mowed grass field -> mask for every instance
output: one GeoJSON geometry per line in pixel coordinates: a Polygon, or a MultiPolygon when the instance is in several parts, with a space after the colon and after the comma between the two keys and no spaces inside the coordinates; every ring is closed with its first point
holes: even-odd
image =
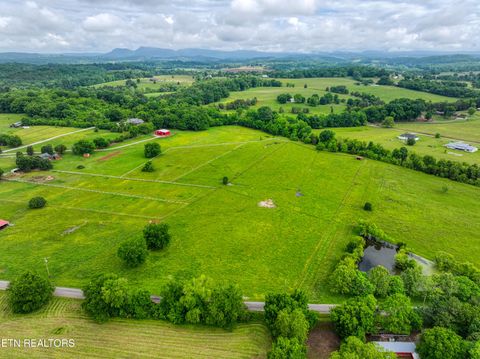
{"type": "MultiPolygon", "coordinates": [[[[137,82],[137,79],[131,79],[137,83],[137,89],[149,89],[153,90],[161,87],[166,83],[174,83],[178,84],[189,85],[193,83],[194,81],[193,77],[189,75],[157,75],[152,78],[155,79],[155,83],[148,78],[140,78],[140,82],[137,82]]],[[[125,86],[126,80],[118,80],[94,85],[94,87],[117,86],[125,86]]]]}
{"type": "Polygon", "coordinates": [[[86,316],[80,307],[81,301],[55,297],[47,307],[36,313],[25,315],[15,315],[8,310],[5,293],[0,293],[0,332],[3,338],[28,339],[33,338],[72,339],[76,342],[74,348],[0,348],[0,358],[76,358],[80,357],[99,358],[243,358],[264,358],[271,345],[271,340],[267,328],[260,323],[242,324],[230,331],[209,327],[185,325],[174,325],[163,321],[143,320],[115,319],[103,324],[97,324],[86,316]]]}
{"type": "MultiPolygon", "coordinates": [[[[435,138],[434,135],[426,133],[418,133],[418,137],[420,138],[414,146],[407,146],[404,142],[396,137],[406,132],[423,132],[422,129],[429,126],[422,126],[400,123],[394,128],[386,128],[365,126],[361,127],[339,128],[332,129],[338,138],[345,138],[356,139],[368,142],[372,141],[380,144],[386,148],[391,150],[404,146],[410,151],[422,155],[429,155],[433,156],[437,159],[442,159],[460,162],[465,162],[473,164],[480,164],[480,152],[470,153],[462,151],[448,149],[444,146],[454,140],[445,137],[435,138]]],[[[321,130],[314,130],[315,134],[321,132],[321,130]]],[[[448,128],[446,128],[444,133],[448,134],[448,128]]],[[[430,129],[426,128],[427,132],[430,129]]]]}
{"type": "Polygon", "coordinates": [[[404,241],[418,254],[431,259],[437,250],[449,251],[460,260],[468,260],[478,265],[480,218],[479,188],[442,179],[384,163],[369,160],[357,161],[354,156],[315,151],[313,147],[269,136],[261,132],[230,125],[201,132],[177,132],[168,139],[153,139],[162,145],[163,153],[152,161],[156,169],[153,173],[140,172],[144,163],[143,142],[96,153],[89,159],[68,155],[54,165],[54,171],[32,173],[0,183],[1,217],[14,225],[0,232],[0,253],[9,254],[0,257],[0,278],[11,279],[27,268],[44,270],[44,258],[48,258],[50,272],[57,285],[79,287],[98,272],[114,272],[155,293],[170,278],[188,278],[205,274],[218,281],[237,283],[246,297],[253,300],[262,299],[269,291],[289,291],[299,287],[306,290],[312,302],[337,302],[343,299],[330,293],[327,285],[329,274],[355,233],[355,226],[360,218],[371,219],[395,239],[404,241]],[[140,237],[144,225],[150,221],[164,221],[171,226],[172,242],[165,251],[151,253],[145,264],[135,269],[127,269],[116,256],[117,247],[125,238],[140,237]],[[42,210],[27,210],[28,199],[38,195],[47,198],[48,205],[42,210]],[[277,208],[260,208],[259,202],[272,198],[277,208]],[[374,211],[366,214],[362,208],[366,201],[373,203],[374,211]],[[221,185],[223,176],[228,176],[232,185],[221,185]],[[86,166],[83,170],[76,169],[79,164],[86,166]],[[441,190],[445,185],[450,189],[445,193],[441,190]]]}
{"type": "MultiPolygon", "coordinates": [[[[298,93],[307,98],[314,94],[322,96],[326,93],[326,87],[342,85],[347,87],[350,92],[363,92],[375,95],[381,98],[383,101],[388,102],[398,98],[423,99],[427,101],[438,102],[452,102],[457,99],[438,95],[391,86],[385,86],[371,85],[367,86],[361,85],[356,85],[357,81],[350,78],[309,78],[307,79],[279,79],[283,85],[282,87],[264,87],[254,88],[244,91],[232,92],[228,98],[219,102],[225,103],[230,102],[236,99],[251,99],[256,97],[258,101],[256,107],[267,106],[277,110],[282,106],[286,113],[290,113],[292,107],[309,108],[311,114],[325,114],[330,113],[332,107],[335,113],[342,112],[345,107],[345,104],[333,104],[311,107],[305,104],[292,104],[290,103],[282,105],[277,102],[277,95],[289,92],[292,96],[298,93]],[[294,84],[295,87],[286,87],[287,83],[294,84]],[[307,84],[307,88],[303,87],[307,84]]],[[[350,95],[343,95],[339,94],[339,99],[347,99],[351,97],[350,95]]]]}

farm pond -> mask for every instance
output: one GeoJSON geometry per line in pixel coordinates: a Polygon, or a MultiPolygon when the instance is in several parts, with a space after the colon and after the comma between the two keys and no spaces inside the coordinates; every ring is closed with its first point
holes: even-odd
{"type": "MultiPolygon", "coordinates": [[[[395,266],[395,256],[399,249],[399,247],[390,243],[384,242],[379,242],[374,240],[366,239],[366,245],[362,259],[359,264],[358,267],[360,271],[366,272],[375,267],[380,265],[386,268],[391,274],[399,274],[398,270],[395,266]]],[[[409,252],[409,257],[413,259],[422,267],[424,274],[429,275],[433,273],[434,262],[409,252]]]]}

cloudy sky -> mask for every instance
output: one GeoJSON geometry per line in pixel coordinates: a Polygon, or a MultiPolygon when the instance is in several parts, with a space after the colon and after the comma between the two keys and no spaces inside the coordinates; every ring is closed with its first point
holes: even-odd
{"type": "Polygon", "coordinates": [[[480,50],[480,0],[234,0],[0,0],[0,51],[59,52],[93,51],[104,52],[119,47],[134,49],[140,46],[148,46],[172,48],[207,48],[228,50],[251,49],[268,51],[310,52],[344,50],[430,50],[461,51],[480,50]]]}

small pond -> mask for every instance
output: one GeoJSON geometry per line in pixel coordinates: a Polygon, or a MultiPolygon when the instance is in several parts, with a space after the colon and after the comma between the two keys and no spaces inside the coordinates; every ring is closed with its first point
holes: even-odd
{"type": "Polygon", "coordinates": [[[390,273],[396,273],[395,264],[395,256],[397,252],[398,247],[390,244],[385,243],[381,243],[371,240],[366,240],[366,246],[364,250],[364,254],[362,259],[359,265],[359,270],[366,272],[375,267],[381,265],[390,271],[390,273]]]}

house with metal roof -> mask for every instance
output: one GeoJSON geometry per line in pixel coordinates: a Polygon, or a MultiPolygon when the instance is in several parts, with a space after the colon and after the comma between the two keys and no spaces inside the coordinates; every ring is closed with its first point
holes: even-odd
{"type": "Polygon", "coordinates": [[[398,358],[420,359],[420,357],[416,351],[416,344],[413,342],[398,342],[392,341],[394,342],[373,342],[382,348],[388,351],[392,352],[396,354],[398,358]]]}
{"type": "Polygon", "coordinates": [[[462,142],[452,142],[447,144],[444,146],[450,149],[459,150],[471,153],[475,152],[479,149],[478,148],[462,142]]]}

